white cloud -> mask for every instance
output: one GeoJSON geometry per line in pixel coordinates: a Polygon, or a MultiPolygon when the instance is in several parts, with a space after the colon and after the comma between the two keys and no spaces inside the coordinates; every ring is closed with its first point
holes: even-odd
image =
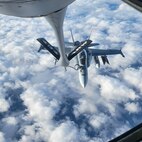
{"type": "Polygon", "coordinates": [[[125,108],[128,112],[132,113],[136,113],[140,112],[141,109],[139,105],[137,104],[139,103],[127,103],[125,104],[125,108]]]}
{"type": "Polygon", "coordinates": [[[132,89],[128,88],[125,84],[125,83],[122,82],[118,79],[112,77],[106,76],[100,76],[98,75],[97,79],[98,79],[101,86],[100,90],[101,96],[105,98],[107,100],[112,100],[112,101],[114,100],[116,102],[120,102],[127,101],[129,99],[134,100],[138,97],[132,89]]]}
{"type": "Polygon", "coordinates": [[[4,112],[8,111],[9,107],[9,104],[4,98],[0,98],[0,112],[4,112]]]}
{"type": "Polygon", "coordinates": [[[94,128],[99,129],[100,129],[101,126],[105,125],[105,122],[106,124],[108,120],[106,115],[102,114],[98,114],[100,115],[95,116],[97,115],[92,116],[90,120],[90,123],[94,128]]]}
{"type": "Polygon", "coordinates": [[[0,134],[0,141],[2,142],[6,142],[4,136],[4,135],[1,131],[0,134]]]}
{"type": "Polygon", "coordinates": [[[92,40],[101,44],[101,46],[96,48],[122,48],[126,58],[124,59],[120,56],[109,57],[111,66],[101,66],[101,69],[96,70],[94,65],[91,66],[89,70],[89,80],[86,88],[82,89],[79,83],[78,77],[78,73],[70,68],[66,73],[62,67],[54,67],[54,59],[51,55],[43,53],[36,53],[40,44],[34,40],[39,37],[45,37],[51,44],[56,45],[55,37],[51,28],[44,18],[30,19],[15,18],[15,17],[0,16],[1,21],[0,40],[0,50],[1,48],[0,58],[0,141],[17,141],[22,142],[33,141],[37,142],[42,141],[47,141],[51,142],[58,141],[87,141],[91,142],[96,141],[106,141],[124,132],[133,126],[132,121],[135,125],[141,121],[139,115],[137,119],[135,119],[141,110],[141,104],[140,106],[142,91],[142,81],[141,77],[142,71],[141,67],[142,57],[141,28],[142,22],[141,13],[138,12],[120,1],[112,0],[108,1],[104,0],[97,1],[91,0],[87,1],[77,0],[68,9],[65,21],[64,28],[65,38],[71,42],[71,38],[69,29],[72,28],[76,40],[84,40],[90,33],[91,27],[93,27],[93,32],[91,36],[92,40]],[[62,117],[57,121],[53,118],[61,111],[71,115],[62,117]],[[71,98],[76,103],[66,102],[65,98],[71,98]],[[19,88],[22,88],[22,92],[14,91],[19,88]],[[98,133],[90,134],[91,130],[98,133]],[[19,110],[12,110],[13,106],[19,110]],[[68,106],[73,107],[68,111],[68,106]],[[24,108],[18,105],[25,105],[24,108]],[[13,102],[15,98],[17,102],[13,102]],[[10,98],[14,96],[13,100],[10,98]]]}
{"type": "Polygon", "coordinates": [[[17,121],[15,117],[10,117],[3,119],[2,123],[3,122],[9,125],[17,125],[17,121]]]}
{"type": "Polygon", "coordinates": [[[66,123],[61,123],[61,125],[56,128],[55,129],[52,133],[50,137],[50,138],[49,142],[57,142],[55,141],[64,142],[72,142],[70,141],[76,142],[80,141],[79,137],[80,137],[77,129],[73,124],[72,122],[64,122],[66,123]]]}
{"type": "Polygon", "coordinates": [[[41,88],[43,89],[40,89],[40,86],[31,88],[30,89],[26,91],[24,95],[22,95],[22,99],[24,100],[24,104],[28,107],[29,113],[29,115],[35,119],[35,120],[42,121],[46,121],[51,120],[58,109],[58,105],[59,105],[57,101],[51,97],[52,94],[48,93],[46,88],[42,88],[42,85],[45,85],[43,84],[41,84],[41,88]],[[42,115],[38,115],[41,113],[42,111],[42,115]],[[49,95],[50,95],[50,96],[46,96],[49,95]]]}
{"type": "Polygon", "coordinates": [[[122,74],[125,81],[130,85],[136,88],[142,93],[142,81],[141,77],[142,73],[142,68],[141,67],[137,69],[131,68],[127,68],[122,74]]]}
{"type": "Polygon", "coordinates": [[[12,141],[9,139],[15,139],[15,135],[17,131],[18,127],[16,118],[14,117],[8,117],[3,119],[2,120],[2,125],[1,123],[2,127],[2,130],[5,135],[5,137],[7,140],[12,141]]]}
{"type": "Polygon", "coordinates": [[[76,107],[75,105],[75,110],[74,110],[76,115],[78,116],[80,114],[85,113],[89,113],[87,112],[92,113],[93,113],[97,112],[97,108],[95,103],[94,102],[95,100],[93,98],[89,97],[86,97],[79,99],[79,103],[76,107]]]}

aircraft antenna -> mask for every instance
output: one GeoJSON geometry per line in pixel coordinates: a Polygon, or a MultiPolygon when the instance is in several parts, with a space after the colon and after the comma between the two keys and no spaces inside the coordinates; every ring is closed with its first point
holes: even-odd
{"type": "Polygon", "coordinates": [[[91,26],[91,30],[89,36],[88,37],[88,41],[90,39],[93,31],[93,26],[91,26]]]}
{"type": "Polygon", "coordinates": [[[75,46],[75,42],[74,37],[72,31],[72,29],[70,29],[72,40],[75,46]]]}

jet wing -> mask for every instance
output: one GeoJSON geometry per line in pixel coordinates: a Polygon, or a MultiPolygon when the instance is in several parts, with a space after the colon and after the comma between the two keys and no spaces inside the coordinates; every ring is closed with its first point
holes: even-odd
{"type": "Polygon", "coordinates": [[[120,54],[124,57],[125,57],[121,50],[111,49],[105,49],[107,50],[101,49],[89,49],[89,51],[91,51],[92,56],[100,56],[113,55],[120,54]]]}

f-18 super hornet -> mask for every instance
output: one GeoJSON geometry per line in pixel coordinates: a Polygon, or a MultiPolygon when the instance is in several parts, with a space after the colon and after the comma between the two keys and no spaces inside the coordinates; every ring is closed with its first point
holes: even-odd
{"type": "MultiPolygon", "coordinates": [[[[82,67],[84,71],[89,67],[89,65],[87,61],[92,57],[89,56],[93,56],[96,63],[99,67],[100,62],[99,64],[98,56],[100,55],[104,63],[108,63],[108,60],[106,56],[113,53],[118,54],[118,51],[106,50],[108,51],[103,50],[99,50],[95,49],[96,50],[92,50],[88,47],[91,45],[92,41],[89,39],[85,40],[81,42],[74,42],[74,48],[68,55],[66,52],[64,39],[63,28],[63,24],[66,11],[67,7],[73,2],[76,0],[0,0],[0,14],[9,15],[14,16],[27,18],[40,17],[45,17],[46,19],[52,27],[56,36],[57,41],[58,45],[58,49],[54,48],[54,46],[48,44],[48,42],[40,38],[37,40],[41,43],[42,47],[47,48],[51,51],[49,52],[56,57],[56,59],[60,64],[62,66],[66,68],[69,64],[70,60],[71,60],[75,57],[78,57],[79,63],[79,67],[84,66],[82,67]],[[84,58],[85,62],[84,61],[83,65],[81,59],[84,58]]],[[[82,74],[84,77],[84,80],[88,80],[85,77],[86,77],[88,73],[82,74]]],[[[85,82],[83,86],[85,86],[85,82]]],[[[121,55],[120,51],[119,52],[121,55]]]]}
{"type": "MultiPolygon", "coordinates": [[[[109,59],[108,61],[107,55],[113,55],[120,54],[124,57],[125,57],[121,50],[113,49],[105,49],[107,50],[101,49],[97,49],[94,47],[99,45],[99,43],[92,43],[92,40],[89,39],[81,41],[75,41],[71,30],[71,34],[72,40],[74,42],[65,42],[68,47],[64,49],[66,49],[66,53],[69,53],[67,56],[69,60],[73,59],[75,56],[76,62],[74,67],[71,68],[75,68],[74,69],[79,71],[79,80],[82,87],[85,88],[86,84],[87,86],[88,78],[88,68],[90,67],[92,58],[93,56],[95,64],[98,69],[100,67],[100,63],[99,56],[101,57],[103,64],[109,64],[109,59]],[[84,49],[80,51],[80,48],[77,47],[81,47],[84,46],[84,49]],[[90,41],[86,44],[85,43],[86,41],[90,41]]],[[[60,54],[57,47],[51,45],[46,39],[42,38],[38,38],[37,40],[39,41],[41,45],[38,51],[39,52],[42,50],[48,50],[54,57],[56,62],[59,60],[60,56],[60,54]]],[[[70,67],[72,66],[68,66],[70,67]]]]}

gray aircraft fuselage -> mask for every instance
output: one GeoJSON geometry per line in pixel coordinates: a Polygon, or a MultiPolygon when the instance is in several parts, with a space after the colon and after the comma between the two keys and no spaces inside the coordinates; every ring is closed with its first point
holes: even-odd
{"type": "Polygon", "coordinates": [[[87,62],[88,58],[87,53],[85,49],[84,50],[80,52],[77,56],[77,60],[79,68],[78,67],[79,75],[79,80],[82,87],[85,88],[87,84],[88,80],[88,60],[87,62]]]}
{"type": "MultiPolygon", "coordinates": [[[[89,52],[89,50],[86,50],[89,48],[86,48],[80,52],[76,57],[76,62],[78,63],[76,63],[78,66],[79,76],[79,80],[82,87],[85,88],[87,84],[88,80],[88,67],[90,66],[92,58],[92,56],[89,52]]],[[[74,46],[77,46],[82,43],[78,41],[77,40],[74,44],[74,46]]]]}

